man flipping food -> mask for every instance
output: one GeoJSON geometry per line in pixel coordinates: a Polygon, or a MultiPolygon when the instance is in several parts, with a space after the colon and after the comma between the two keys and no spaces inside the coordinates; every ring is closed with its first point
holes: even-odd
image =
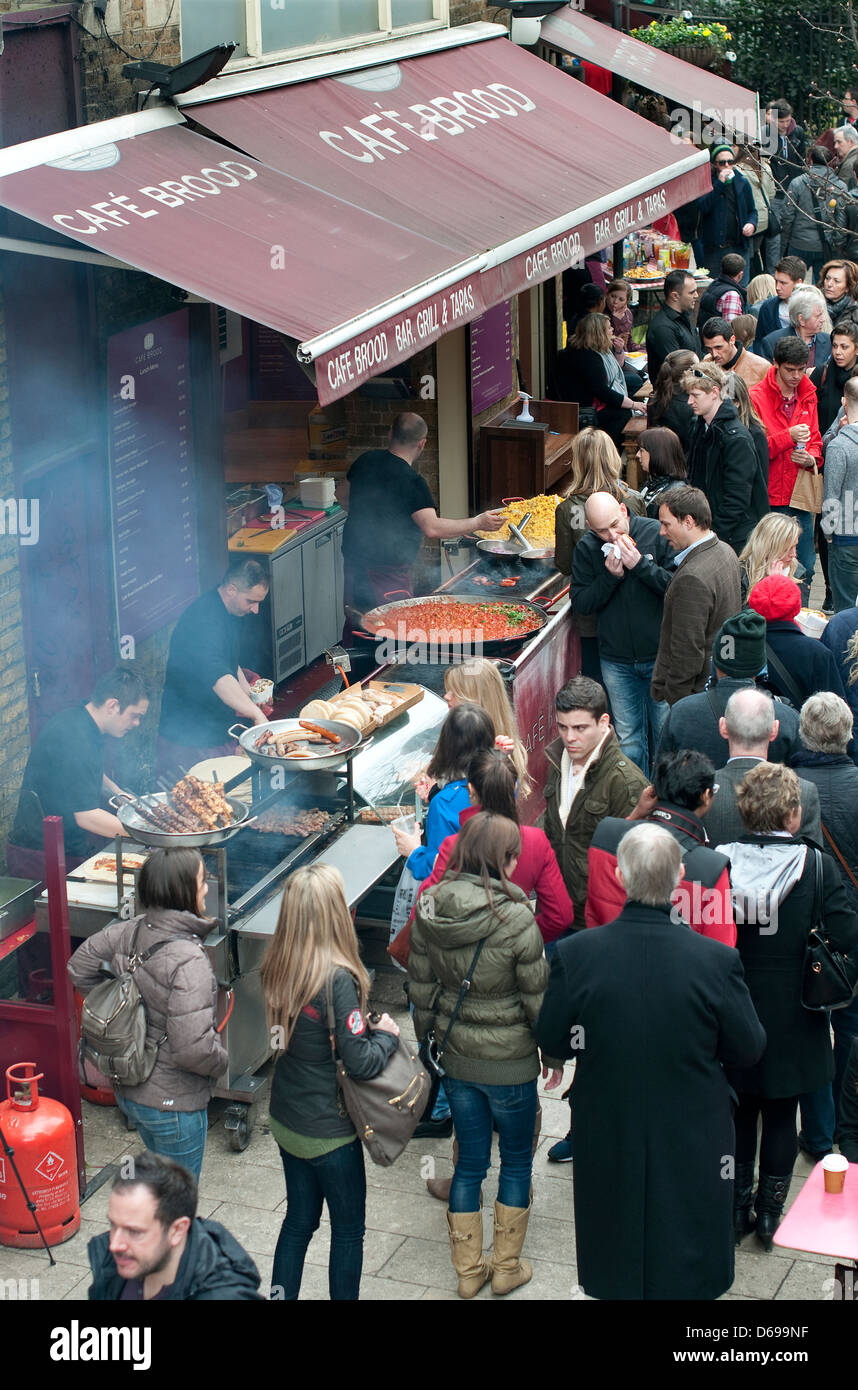
{"type": "Polygon", "coordinates": [[[201,595],[185,610],[175,627],[170,643],[160,720],[157,759],[157,781],[172,784],[200,760],[230,754],[234,746],[226,733],[237,717],[252,723],[266,723],[267,716],[252,700],[249,684],[239,664],[242,618],[257,613],[269,590],[267,568],[257,560],[245,556],[232,558],[221,584],[201,595]]]}
{"type": "Polygon", "coordinates": [[[67,870],[79,866],[98,846],[99,837],[106,840],[126,833],[117,817],[103,807],[102,802],[121,789],[104,773],[105,737],[121,738],[137,727],[147,711],[149,702],[143,680],[127,666],[118,666],[98,680],[88,702],[61,711],[50,719],[38,736],[27,761],[17,811],[6,849],[8,870],[12,875],[45,881],[42,820],[47,816],[62,816],[67,870]]]}

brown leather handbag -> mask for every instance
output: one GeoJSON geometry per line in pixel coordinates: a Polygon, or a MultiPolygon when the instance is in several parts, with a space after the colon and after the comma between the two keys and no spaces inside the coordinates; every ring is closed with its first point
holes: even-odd
{"type": "Polygon", "coordinates": [[[360,1139],[374,1163],[383,1167],[390,1166],[408,1144],[426,1108],[431,1089],[429,1078],[419,1063],[416,1052],[412,1052],[401,1036],[397,1038],[397,1048],[378,1075],[368,1080],[358,1080],[349,1076],[336,1050],[335,1023],[331,983],[329,978],[326,988],[327,1018],[332,1053],[345,1106],[360,1139]]]}

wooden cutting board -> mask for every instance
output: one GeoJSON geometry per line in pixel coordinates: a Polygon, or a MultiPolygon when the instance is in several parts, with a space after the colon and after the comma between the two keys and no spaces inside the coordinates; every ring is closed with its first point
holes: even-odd
{"type": "Polygon", "coordinates": [[[373,720],[364,732],[367,733],[390,724],[409,708],[424,698],[424,688],[417,684],[371,680],[363,687],[350,686],[331,698],[328,703],[333,706],[359,693],[360,689],[364,689],[375,694],[388,696],[396,701],[392,708],[386,711],[373,710],[373,720]]]}

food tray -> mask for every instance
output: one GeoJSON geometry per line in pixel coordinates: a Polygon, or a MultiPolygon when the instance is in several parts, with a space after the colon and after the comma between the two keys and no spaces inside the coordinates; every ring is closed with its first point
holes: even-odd
{"type": "MultiPolygon", "coordinates": [[[[531,546],[538,548],[554,545],[555,539],[554,514],[562,499],[559,495],[549,494],[542,494],[526,499],[506,499],[501,509],[507,517],[517,525],[528,512],[532,512],[532,520],[528,523],[524,533],[531,546]]],[[[512,538],[508,523],[496,532],[478,531],[473,532],[479,539],[496,540],[507,540],[512,538]]]]}
{"type": "MultiPolygon", "coordinates": [[[[100,851],[79,866],[69,874],[69,878],[80,879],[90,882],[107,883],[116,884],[116,854],[100,851]],[[110,862],[104,867],[96,867],[105,864],[105,860],[110,862]]],[[[146,861],[147,855],[122,851],[123,882],[133,882],[135,871],[140,869],[146,861]]]]}
{"type": "Polygon", "coordinates": [[[371,680],[364,686],[350,686],[329,699],[327,703],[333,706],[352,698],[363,689],[379,695],[388,695],[396,698],[396,704],[389,710],[382,713],[373,709],[373,718],[364,731],[364,735],[386,726],[398,718],[408,709],[423,699],[425,691],[421,685],[377,680],[371,680]]]}

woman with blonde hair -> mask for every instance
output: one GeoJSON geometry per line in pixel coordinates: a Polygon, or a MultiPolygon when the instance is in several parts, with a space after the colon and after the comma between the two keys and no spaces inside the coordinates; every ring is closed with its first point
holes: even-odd
{"type": "Polygon", "coordinates": [[[395,1050],[399,1027],[386,1013],[370,1027],[367,1009],[370,981],[360,958],[358,943],[339,870],[318,862],[295,871],[286,881],[275,933],[261,967],[261,986],[277,1055],[270,1100],[270,1128],[279,1147],[286,1182],[287,1206],[275,1252],[272,1279],[274,1296],[290,1301],[298,1298],[306,1252],[327,1202],[331,1226],[329,1286],[331,1300],[358,1300],[362,1265],[366,1190],[363,1149],[340,1097],[328,1028],[328,990],[332,999],[337,1053],[350,1076],[368,1080],[381,1072],[395,1050]]]}
{"type": "Polygon", "coordinates": [[[767,273],[755,275],[750,281],[747,288],[747,311],[757,318],[761,304],[775,295],[775,283],[773,275],[767,273]]]}
{"type": "MultiPolygon", "coordinates": [[[[610,436],[601,430],[588,427],[580,431],[573,439],[571,453],[571,481],[555,514],[555,566],[562,574],[571,575],[574,548],[587,530],[584,510],[587,499],[595,492],[607,492],[626,504],[629,511],[637,515],[646,515],[646,506],[640,494],[629,489],[621,479],[622,459],[610,436]]],[[[582,658],[582,673],[601,681],[601,674],[596,637],[596,616],[577,615],[573,613],[574,625],[581,638],[582,658]]]]}
{"type": "Polygon", "coordinates": [[[787,578],[794,578],[797,565],[797,546],[800,533],[800,525],[797,519],[784,513],[770,512],[761,518],[751,533],[739,557],[748,592],[761,580],[772,575],[781,575],[787,578]]]}
{"type": "Polygon", "coordinates": [[[606,314],[590,313],[581,318],[565,349],[558,355],[555,376],[559,399],[578,403],[582,407],[595,407],[600,428],[605,430],[618,444],[634,410],[643,414],[643,408],[629,397],[622,369],[614,353],[611,322],[606,314]]]}
{"type": "Polygon", "coordinates": [[[487,713],[493,724],[496,740],[502,742],[515,770],[518,796],[524,798],[529,794],[531,783],[527,766],[527,755],[518,732],[514,711],[498,667],[488,658],[479,657],[446,668],[444,678],[445,700],[450,710],[464,700],[478,705],[487,713]]]}

